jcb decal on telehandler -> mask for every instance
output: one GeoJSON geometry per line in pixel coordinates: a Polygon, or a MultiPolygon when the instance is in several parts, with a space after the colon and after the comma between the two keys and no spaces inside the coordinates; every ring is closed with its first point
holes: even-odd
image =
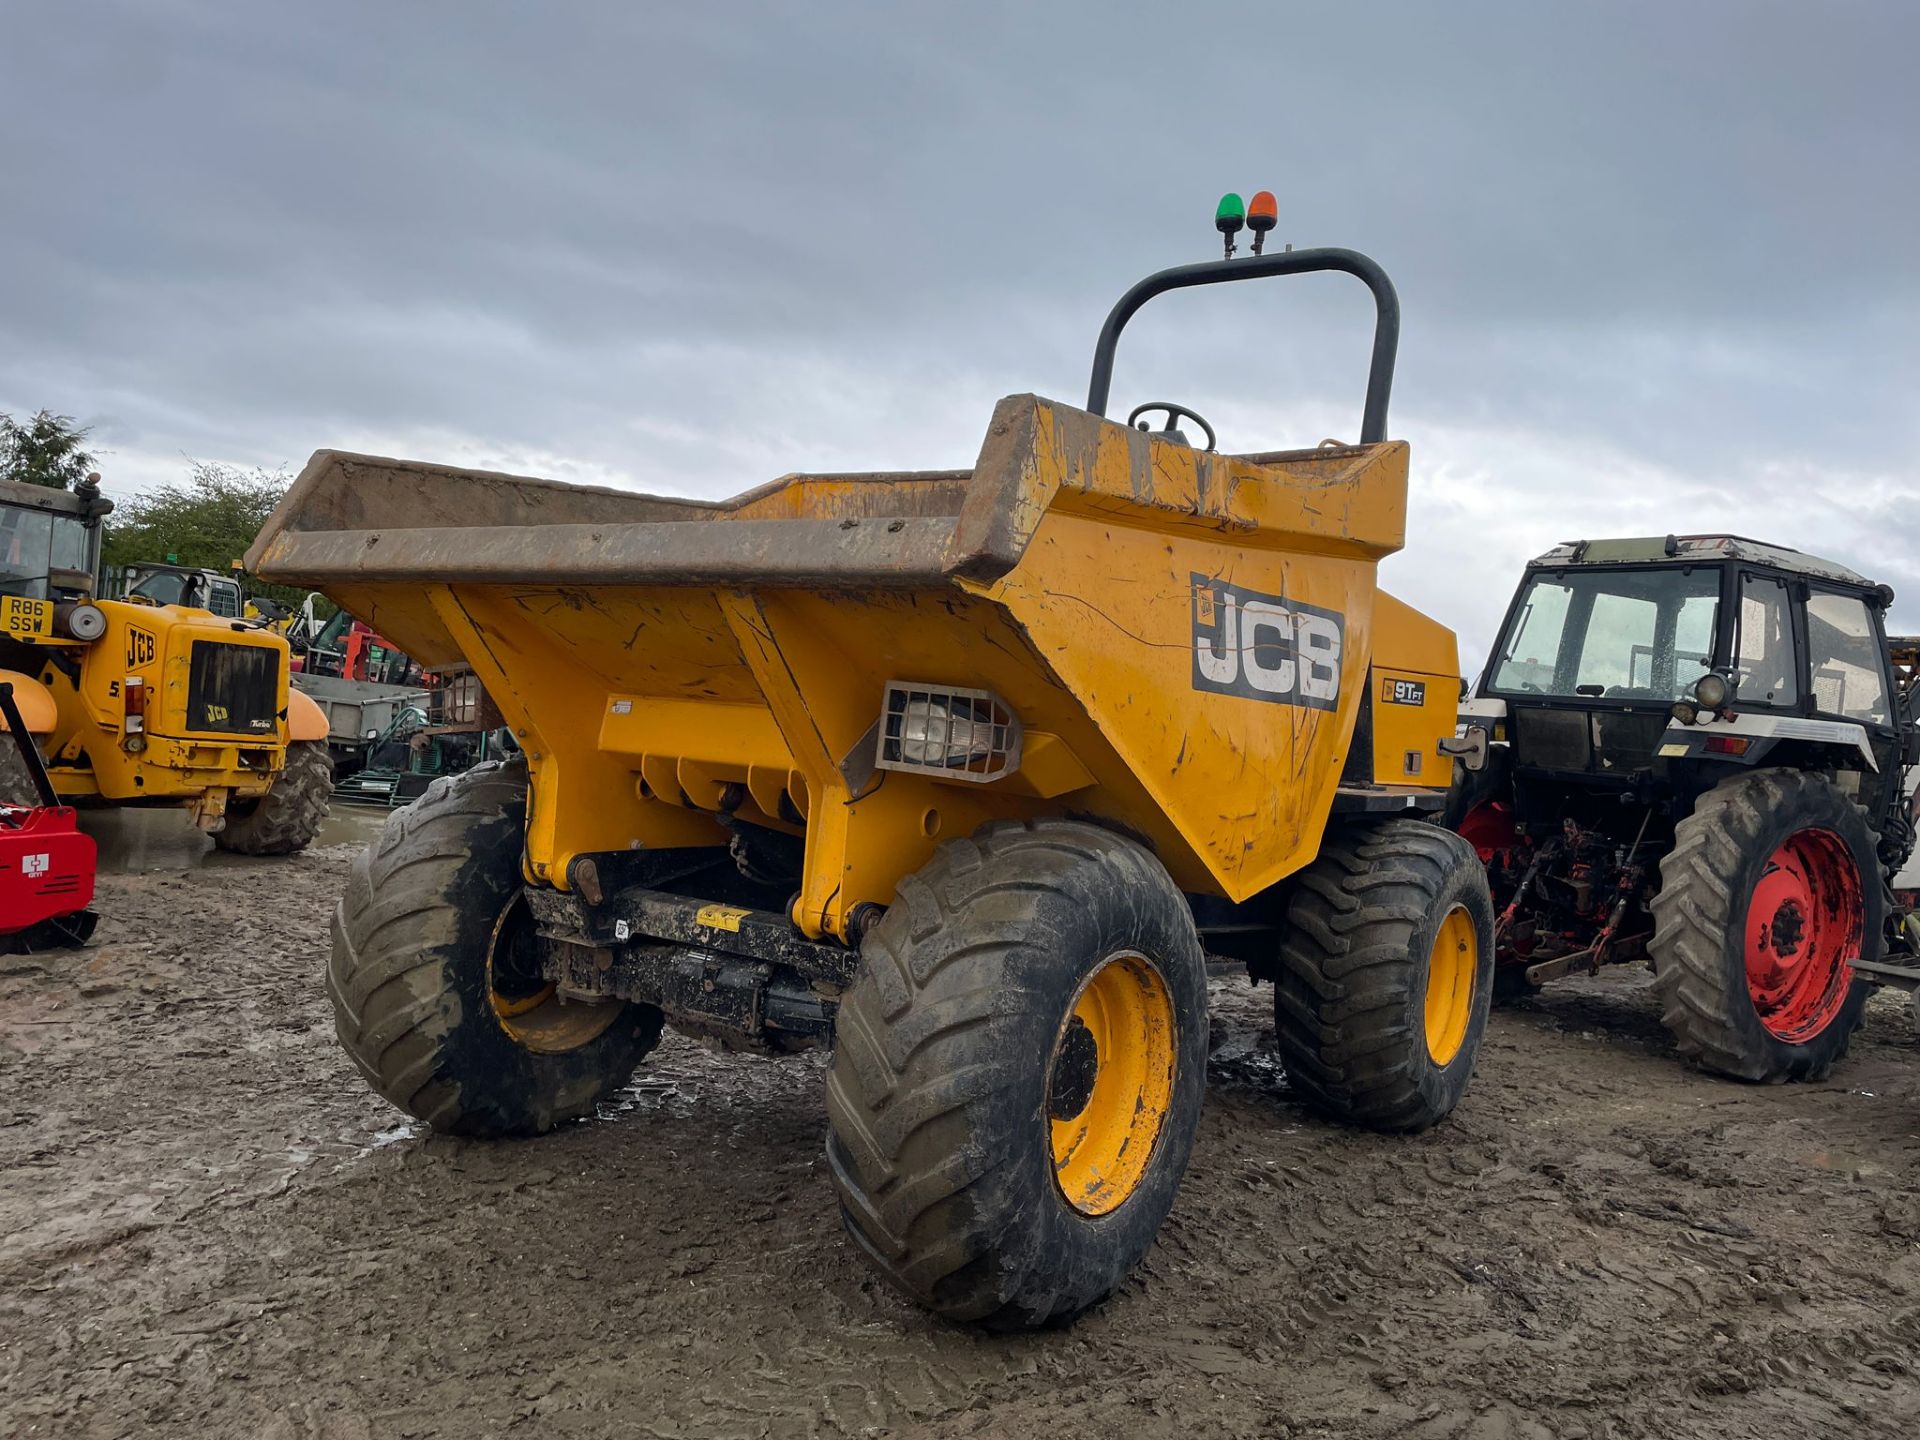
{"type": "Polygon", "coordinates": [[[152,633],[137,627],[129,627],[126,632],[126,642],[125,646],[126,664],[130,669],[137,666],[152,665],[158,652],[156,638],[152,633]]]}

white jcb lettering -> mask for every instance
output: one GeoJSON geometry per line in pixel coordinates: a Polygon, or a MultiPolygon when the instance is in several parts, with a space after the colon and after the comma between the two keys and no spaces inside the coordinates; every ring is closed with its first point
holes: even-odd
{"type": "Polygon", "coordinates": [[[1228,587],[1216,578],[1193,575],[1193,683],[1194,689],[1331,711],[1338,706],[1344,630],[1343,617],[1335,611],[1282,597],[1228,587]]]}
{"type": "Polygon", "coordinates": [[[1339,627],[1331,618],[1301,612],[1296,617],[1296,641],[1301,670],[1299,686],[1302,696],[1331,703],[1337,698],[1341,641],[1339,627]]]}
{"type": "Polygon", "coordinates": [[[1296,666],[1292,658],[1294,616],[1284,607],[1265,601],[1248,600],[1241,611],[1244,617],[1238,651],[1245,666],[1248,682],[1262,693],[1288,695],[1294,690],[1296,666]],[[1273,638],[1262,640],[1263,631],[1273,638]]]}
{"type": "Polygon", "coordinates": [[[1213,638],[1203,633],[1196,636],[1196,662],[1203,676],[1216,685],[1231,685],[1239,674],[1239,653],[1237,607],[1234,598],[1229,594],[1222,606],[1215,607],[1219,618],[1219,649],[1215,648],[1213,638]]]}

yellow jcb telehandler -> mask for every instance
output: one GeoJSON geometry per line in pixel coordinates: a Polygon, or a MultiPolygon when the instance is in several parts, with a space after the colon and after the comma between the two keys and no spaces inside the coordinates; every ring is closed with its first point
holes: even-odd
{"type": "Polygon", "coordinates": [[[1108,1295],[1147,1251],[1173,1200],[1196,1132],[1207,1054],[1206,952],[1237,958],[1275,987],[1278,1038],[1294,1090],[1332,1116],[1389,1131],[1420,1130],[1445,1116],[1466,1089],[1489,1003],[1492,911],[1473,849],[1439,825],[1459,683],[1454,636],[1376,587],[1376,564],[1404,543],[1408,448],[1385,438],[1398,302],[1380,267],[1350,250],[1305,250],[1174,268],[1135,285],[1105,323],[1085,409],[1020,394],[999,402],[972,470],[791,476],[718,505],[326,451],[315,454],[247,557],[262,578],[315,587],[430,666],[469,663],[517,735],[523,756],[437,782],[354,865],[335,917],[328,979],[342,1044],[375,1090],[439,1130],[478,1137],[536,1133],[592,1113],[658,1042],[663,1026],[777,1052],[831,1044],[827,1160],[849,1234],[884,1278],[938,1313],[1010,1329],[1063,1319],[1108,1295]],[[1151,298],[1182,287],[1322,270],[1366,282],[1379,308],[1361,443],[1251,455],[1218,454],[1205,421],[1175,405],[1158,432],[1105,419],[1114,350],[1129,316],[1151,298]],[[1173,424],[1179,417],[1208,433],[1202,449],[1173,424]]]}
{"type": "MultiPolygon", "coordinates": [[[[9,681],[60,800],[82,806],[183,806],[223,849],[250,854],[284,854],[308,845],[327,814],[331,785],[326,719],[314,702],[289,690],[288,643],[263,628],[192,605],[96,599],[102,518],[113,509],[92,477],[74,492],[0,481],[0,680],[9,681]]],[[[31,782],[8,745],[0,744],[0,803],[30,803],[31,782]]]]}

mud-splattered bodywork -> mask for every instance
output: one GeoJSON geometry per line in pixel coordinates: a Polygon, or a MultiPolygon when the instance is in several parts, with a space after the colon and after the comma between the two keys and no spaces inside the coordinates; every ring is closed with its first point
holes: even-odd
{"type": "Polygon", "coordinates": [[[1338,790],[1372,795],[1444,791],[1449,772],[1435,745],[1453,730],[1458,686],[1454,636],[1376,588],[1376,564],[1404,543],[1407,451],[1399,442],[1237,458],[1207,453],[1029,395],[1002,400],[972,471],[790,477],[718,505],[320,451],[247,556],[263,579],[315,586],[427,664],[470,663],[520,737],[533,773],[525,858],[530,879],[566,889],[574,856],[628,849],[726,844],[725,813],[805,838],[804,880],[792,917],[808,936],[847,938],[856,905],[885,902],[939,842],[995,817],[1060,814],[1100,817],[1146,839],[1184,890],[1239,901],[1254,896],[1313,858],[1338,790]],[[890,681],[990,691],[1008,704],[1024,730],[1017,768],[998,780],[874,768],[875,729],[890,681]]]}

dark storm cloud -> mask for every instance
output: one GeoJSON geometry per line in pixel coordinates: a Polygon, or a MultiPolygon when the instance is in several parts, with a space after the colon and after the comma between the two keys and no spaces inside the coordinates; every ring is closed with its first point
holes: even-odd
{"type": "MultiPolygon", "coordinates": [[[[1223,187],[1278,191],[1284,240],[1363,247],[1395,273],[1408,317],[1394,428],[1416,445],[1416,529],[1396,582],[1473,634],[1494,602],[1460,598],[1456,569],[1470,551],[1477,585],[1504,592],[1514,560],[1569,532],[1722,525],[1824,547],[1920,596],[1920,571],[1906,561],[1920,439],[1911,404],[1920,313],[1913,150],[1920,114],[1907,74],[1920,30],[1908,5],[1031,6],[13,4],[1,48],[0,409],[54,406],[96,421],[123,486],[177,472],[180,455],[296,466],[316,445],[358,445],[714,494],[804,466],[965,464],[994,396],[1023,388],[1078,399],[1092,332],[1111,297],[1146,268],[1211,253],[1210,203],[1223,187]]],[[[1167,394],[1235,418],[1229,446],[1352,432],[1365,353],[1365,297],[1335,281],[1170,301],[1143,316],[1123,353],[1117,400],[1167,394]]]]}

